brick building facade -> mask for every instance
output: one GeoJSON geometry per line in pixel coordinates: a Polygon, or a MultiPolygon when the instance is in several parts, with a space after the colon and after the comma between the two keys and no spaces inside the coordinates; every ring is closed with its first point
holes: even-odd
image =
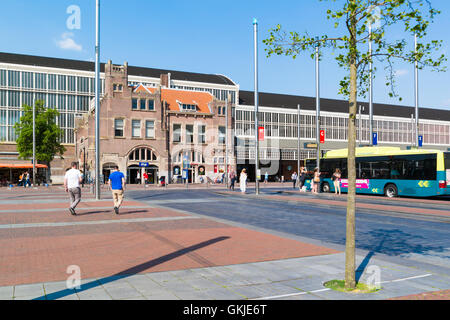
{"type": "MultiPolygon", "coordinates": [[[[160,177],[165,177],[166,182],[180,182],[183,169],[187,169],[189,182],[205,182],[209,179],[214,180],[225,170],[225,132],[229,132],[228,141],[229,149],[228,162],[231,168],[235,168],[236,163],[231,132],[232,127],[231,104],[225,109],[225,102],[217,99],[209,92],[189,91],[168,88],[168,74],[160,74],[160,86],[150,87],[140,84],[129,86],[127,62],[121,66],[113,65],[110,60],[105,66],[105,92],[100,104],[100,169],[104,178],[108,177],[111,169],[115,164],[126,175],[128,183],[143,183],[144,172],[148,173],[148,183],[157,183],[160,177]]],[[[77,154],[81,170],[85,165],[88,176],[93,178],[95,162],[95,110],[91,109],[89,113],[78,119],[76,126],[77,154]]]]}

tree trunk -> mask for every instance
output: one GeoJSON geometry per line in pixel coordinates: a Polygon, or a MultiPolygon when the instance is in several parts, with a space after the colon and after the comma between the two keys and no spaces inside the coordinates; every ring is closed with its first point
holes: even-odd
{"type": "Polygon", "coordinates": [[[352,17],[351,22],[350,53],[350,86],[349,109],[348,138],[348,158],[347,162],[348,176],[347,214],[346,221],[346,248],[345,252],[346,256],[345,269],[345,288],[350,289],[354,289],[356,286],[355,273],[355,211],[356,181],[355,149],[356,145],[356,123],[357,101],[357,77],[356,56],[357,52],[356,41],[356,21],[352,17]]]}

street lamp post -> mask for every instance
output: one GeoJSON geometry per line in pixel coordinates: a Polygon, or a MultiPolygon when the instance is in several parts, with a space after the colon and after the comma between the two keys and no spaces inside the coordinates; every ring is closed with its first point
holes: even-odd
{"type": "Polygon", "coordinates": [[[369,70],[370,70],[369,75],[369,134],[369,141],[371,146],[373,146],[373,72],[372,51],[372,26],[370,22],[369,24],[369,53],[370,57],[369,70]]]}
{"type": "Polygon", "coordinates": [[[320,172],[320,89],[319,84],[320,86],[319,61],[319,46],[317,43],[316,50],[316,69],[315,67],[316,73],[316,138],[317,150],[316,157],[317,161],[316,166],[319,170],[320,172]]]}
{"type": "Polygon", "coordinates": [[[33,187],[37,186],[36,185],[36,179],[35,181],[36,175],[35,176],[36,170],[36,124],[35,126],[36,111],[35,102],[33,102],[33,144],[33,171],[32,175],[33,183],[33,187]]]}
{"type": "Polygon", "coordinates": [[[96,200],[100,200],[100,141],[99,118],[100,114],[99,110],[100,106],[100,97],[99,99],[100,91],[100,28],[100,0],[96,0],[96,42],[95,51],[96,55],[95,62],[95,188],[96,200]]]}
{"type": "Polygon", "coordinates": [[[419,98],[418,71],[417,50],[418,45],[417,42],[417,35],[416,33],[414,37],[415,47],[415,55],[415,85],[415,146],[418,147],[419,145],[419,98]]]}
{"type": "Polygon", "coordinates": [[[228,95],[225,100],[225,112],[226,116],[225,117],[226,121],[225,132],[225,185],[228,190],[228,95]]]}
{"type": "Polygon", "coordinates": [[[254,113],[255,121],[255,191],[256,195],[259,195],[259,180],[260,176],[259,167],[259,139],[258,132],[259,134],[258,125],[259,127],[258,120],[258,106],[259,102],[258,91],[258,23],[256,18],[253,19],[254,35],[254,95],[255,109],[254,113]]]}
{"type": "Polygon", "coordinates": [[[298,118],[297,125],[297,133],[298,137],[297,150],[297,167],[298,165],[297,172],[299,176],[300,174],[300,149],[301,143],[300,145],[301,131],[300,126],[301,122],[300,115],[300,108],[301,108],[300,104],[298,104],[297,109],[298,118]]]}

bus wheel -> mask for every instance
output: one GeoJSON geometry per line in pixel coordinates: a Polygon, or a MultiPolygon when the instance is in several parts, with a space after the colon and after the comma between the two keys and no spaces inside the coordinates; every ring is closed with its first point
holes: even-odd
{"type": "Polygon", "coordinates": [[[385,186],[385,196],[390,197],[388,198],[393,198],[398,196],[398,190],[395,184],[389,184],[385,186]]]}
{"type": "Polygon", "coordinates": [[[322,188],[322,192],[327,193],[331,192],[329,184],[326,182],[324,184],[323,182],[322,188]]]}

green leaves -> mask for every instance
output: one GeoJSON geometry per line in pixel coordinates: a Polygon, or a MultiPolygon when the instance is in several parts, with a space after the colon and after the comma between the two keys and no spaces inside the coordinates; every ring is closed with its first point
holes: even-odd
{"type": "MultiPolygon", "coordinates": [[[[311,36],[307,33],[301,34],[294,32],[286,33],[279,23],[275,28],[271,29],[269,37],[262,42],[266,45],[267,58],[274,54],[294,57],[307,52],[313,59],[316,47],[320,46],[322,53],[326,47],[338,52],[335,58],[339,66],[349,71],[352,64],[357,66],[358,92],[360,96],[364,96],[367,90],[369,70],[368,65],[375,62],[386,66],[389,90],[392,96],[396,97],[393,67],[396,61],[401,61],[413,64],[417,60],[420,69],[427,67],[435,71],[446,71],[444,64],[448,59],[442,54],[435,58],[435,53],[442,48],[442,40],[433,40],[428,43],[419,43],[416,54],[411,47],[412,39],[415,33],[420,40],[427,34],[427,30],[434,18],[440,11],[432,8],[429,0],[343,0],[342,8],[338,9],[329,8],[326,12],[327,19],[334,20],[334,29],[345,25],[346,29],[338,35],[333,37],[326,35],[315,37],[311,36]],[[403,39],[391,39],[385,35],[390,34],[390,28],[396,25],[402,25],[405,33],[403,39]],[[373,28],[370,34],[368,26],[373,24],[377,21],[377,28],[373,28]],[[368,41],[372,41],[373,51],[369,53],[368,46],[368,41]]],[[[339,93],[348,96],[349,80],[346,76],[340,83],[339,93]]]]}
{"type": "MultiPolygon", "coordinates": [[[[38,100],[35,104],[36,156],[37,162],[43,162],[48,163],[52,161],[55,155],[63,155],[66,149],[60,142],[62,131],[56,123],[59,112],[54,109],[44,107],[44,103],[38,100]]],[[[16,123],[14,127],[18,135],[17,143],[17,147],[19,154],[19,158],[24,159],[31,158],[33,154],[33,108],[27,105],[23,105],[23,115],[18,123],[16,123]]]]}

